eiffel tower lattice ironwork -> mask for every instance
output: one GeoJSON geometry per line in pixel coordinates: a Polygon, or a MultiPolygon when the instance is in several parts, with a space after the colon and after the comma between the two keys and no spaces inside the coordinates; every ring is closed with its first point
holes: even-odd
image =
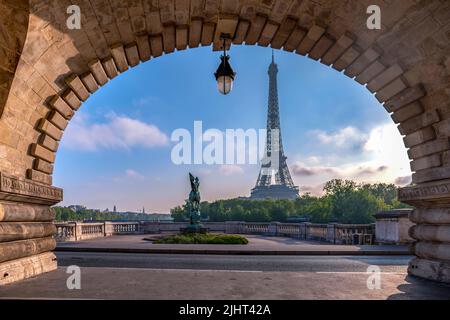
{"type": "Polygon", "coordinates": [[[298,197],[298,187],[294,185],[289,169],[286,162],[287,157],[284,154],[282,142],[279,111],[277,78],[278,68],[275,62],[273,51],[272,53],[272,61],[268,69],[269,81],[268,115],[267,120],[267,135],[265,153],[265,161],[263,161],[256,185],[251,192],[251,199],[263,199],[267,198],[284,199],[294,199],[298,197]]]}

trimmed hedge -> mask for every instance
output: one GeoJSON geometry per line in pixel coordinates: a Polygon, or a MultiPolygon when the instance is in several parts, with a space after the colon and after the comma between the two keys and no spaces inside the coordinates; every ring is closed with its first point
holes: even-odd
{"type": "Polygon", "coordinates": [[[244,237],[237,235],[215,234],[211,234],[194,233],[190,234],[182,234],[167,236],[153,241],[153,243],[160,244],[248,244],[248,240],[244,237]]]}

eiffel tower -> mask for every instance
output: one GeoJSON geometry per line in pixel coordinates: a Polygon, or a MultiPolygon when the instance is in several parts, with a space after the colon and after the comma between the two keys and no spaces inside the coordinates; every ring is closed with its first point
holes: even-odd
{"type": "Polygon", "coordinates": [[[294,186],[286,161],[287,157],[284,154],[282,142],[280,122],[278,98],[277,80],[278,68],[275,62],[273,51],[272,53],[272,61],[268,69],[269,81],[268,115],[267,120],[267,136],[265,152],[265,156],[262,162],[261,168],[256,185],[251,191],[250,199],[255,200],[259,200],[268,198],[281,199],[297,199],[299,190],[297,186],[294,186]]]}

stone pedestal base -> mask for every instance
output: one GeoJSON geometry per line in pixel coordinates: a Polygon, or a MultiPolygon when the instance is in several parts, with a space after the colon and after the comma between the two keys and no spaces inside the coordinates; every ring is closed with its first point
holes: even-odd
{"type": "Polygon", "coordinates": [[[430,260],[418,258],[415,258],[409,262],[408,273],[414,276],[416,276],[430,280],[437,281],[450,284],[450,264],[448,263],[430,260]]]}
{"type": "Polygon", "coordinates": [[[0,285],[8,284],[17,281],[37,276],[37,275],[55,270],[56,270],[57,266],[56,256],[51,252],[46,252],[38,255],[0,263],[0,285]]]}

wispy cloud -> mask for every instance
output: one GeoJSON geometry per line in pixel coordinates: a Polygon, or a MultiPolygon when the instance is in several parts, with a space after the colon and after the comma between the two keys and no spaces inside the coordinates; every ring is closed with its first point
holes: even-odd
{"type": "Polygon", "coordinates": [[[299,184],[306,183],[316,192],[319,185],[330,179],[337,178],[371,182],[379,181],[404,185],[411,181],[410,175],[409,160],[404,146],[395,124],[386,123],[364,132],[352,127],[346,127],[334,132],[328,132],[321,130],[314,130],[309,133],[314,133],[318,143],[326,145],[327,149],[323,149],[318,154],[299,159],[290,167],[294,176],[299,179],[299,184]],[[351,161],[342,161],[347,158],[351,161]]]}
{"type": "Polygon", "coordinates": [[[120,116],[115,114],[109,114],[107,123],[100,123],[88,124],[85,118],[80,118],[69,126],[65,135],[63,146],[70,149],[88,151],[96,151],[100,149],[129,149],[135,147],[142,147],[149,148],[167,145],[169,140],[166,134],[161,131],[157,126],[124,116],[120,116]]]}
{"type": "Polygon", "coordinates": [[[313,130],[308,133],[317,139],[319,143],[326,145],[330,145],[335,148],[353,150],[357,151],[362,150],[367,141],[369,137],[366,133],[362,132],[356,128],[351,126],[348,126],[335,132],[330,133],[322,130],[313,130]]]}

